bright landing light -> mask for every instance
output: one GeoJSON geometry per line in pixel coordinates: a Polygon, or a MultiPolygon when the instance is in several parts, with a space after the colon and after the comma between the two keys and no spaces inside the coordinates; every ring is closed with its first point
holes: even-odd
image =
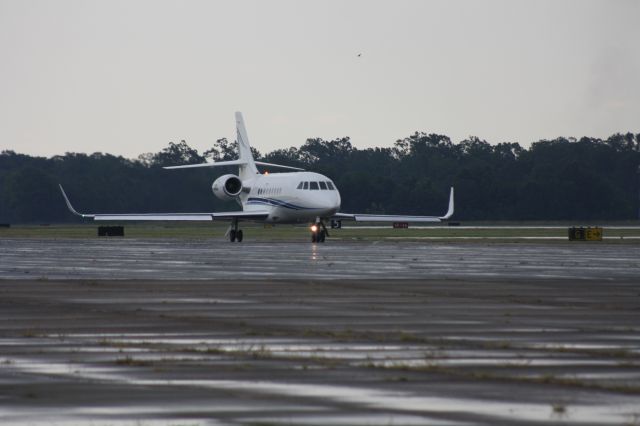
{"type": "Polygon", "coordinates": [[[318,229],[317,225],[313,224],[315,225],[313,225],[310,227],[311,231],[315,233],[318,229]]]}

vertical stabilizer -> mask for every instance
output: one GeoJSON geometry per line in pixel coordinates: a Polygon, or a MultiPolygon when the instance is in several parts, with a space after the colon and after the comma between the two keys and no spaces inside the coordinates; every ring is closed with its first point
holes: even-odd
{"type": "Polygon", "coordinates": [[[251,150],[245,126],[243,117],[241,112],[236,112],[235,114],[237,135],[237,139],[239,156],[239,160],[243,161],[245,164],[240,165],[239,170],[239,177],[243,180],[248,179],[254,176],[258,173],[251,150]]]}

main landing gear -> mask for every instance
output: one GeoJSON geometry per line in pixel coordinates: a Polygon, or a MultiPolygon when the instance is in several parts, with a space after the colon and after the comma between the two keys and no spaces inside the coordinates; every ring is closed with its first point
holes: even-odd
{"type": "Polygon", "coordinates": [[[242,242],[243,238],[243,231],[240,229],[238,229],[238,221],[239,220],[235,219],[234,220],[229,231],[229,234],[230,242],[242,242]]]}
{"type": "Polygon", "coordinates": [[[310,227],[312,235],[311,239],[312,243],[324,243],[326,238],[329,234],[327,228],[321,220],[317,220],[317,222],[310,227]]]}

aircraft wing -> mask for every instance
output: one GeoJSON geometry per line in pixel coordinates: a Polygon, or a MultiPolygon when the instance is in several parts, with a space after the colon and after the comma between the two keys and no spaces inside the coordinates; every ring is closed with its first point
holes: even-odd
{"type": "Polygon", "coordinates": [[[85,218],[90,218],[99,221],[204,221],[240,219],[255,220],[265,219],[271,213],[267,211],[241,211],[223,212],[201,213],[153,213],[131,214],[86,214],[80,213],[75,210],[61,185],[59,185],[61,191],[69,210],[76,215],[85,218]]]}
{"type": "Polygon", "coordinates": [[[387,215],[365,214],[336,213],[333,217],[334,219],[343,220],[348,220],[372,222],[439,222],[450,219],[454,212],[454,188],[451,186],[448,210],[444,216],[422,216],[400,215],[387,215]]]}

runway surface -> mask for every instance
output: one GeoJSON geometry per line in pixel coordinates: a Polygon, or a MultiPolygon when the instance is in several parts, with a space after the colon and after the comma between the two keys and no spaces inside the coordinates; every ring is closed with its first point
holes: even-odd
{"type": "Polygon", "coordinates": [[[640,390],[639,287],[637,282],[565,281],[561,280],[482,282],[448,280],[320,281],[301,280],[281,281],[41,281],[0,281],[0,424],[185,425],[258,424],[470,425],[475,424],[636,424],[640,416],[640,390]]]}
{"type": "Polygon", "coordinates": [[[588,279],[640,278],[640,245],[574,242],[550,243],[523,242],[519,243],[447,243],[396,241],[332,241],[321,245],[302,242],[247,242],[233,244],[217,239],[190,240],[184,239],[0,239],[0,277],[15,279],[29,278],[120,279],[277,279],[287,278],[349,279],[469,278],[473,279],[512,278],[545,279],[554,278],[588,279]]]}
{"type": "Polygon", "coordinates": [[[232,244],[216,240],[82,240],[2,239],[0,249],[0,424],[37,425],[265,425],[270,424],[389,425],[640,424],[640,253],[636,245],[606,244],[340,242],[321,245],[291,242],[232,244]]]}

